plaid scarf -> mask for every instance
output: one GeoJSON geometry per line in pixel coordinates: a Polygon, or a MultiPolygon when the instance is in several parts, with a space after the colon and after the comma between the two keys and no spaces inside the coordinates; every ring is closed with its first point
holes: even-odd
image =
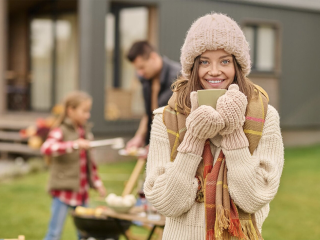
{"type": "MultiPolygon", "coordinates": [[[[214,160],[210,148],[210,142],[208,139],[205,144],[202,156],[204,163],[204,168],[202,176],[196,176],[200,179],[204,179],[204,184],[202,180],[204,191],[205,216],[206,220],[206,240],[228,240],[233,236],[240,239],[259,240],[263,239],[257,227],[254,214],[248,214],[235,205],[228,192],[227,173],[227,167],[224,154],[221,149],[218,159],[213,166],[214,160]]],[[[243,128],[246,136],[249,142],[249,150],[252,155],[257,147],[262,134],[269,99],[267,94],[260,86],[254,85],[256,87],[253,98],[249,101],[246,112],[246,119],[243,128]]],[[[171,151],[170,158],[173,162],[177,154],[177,148],[183,140],[186,130],[185,122],[187,116],[183,113],[183,109],[179,108],[176,103],[176,95],[174,94],[169,101],[169,105],[165,107],[163,114],[163,121],[167,128],[171,151]]]]}

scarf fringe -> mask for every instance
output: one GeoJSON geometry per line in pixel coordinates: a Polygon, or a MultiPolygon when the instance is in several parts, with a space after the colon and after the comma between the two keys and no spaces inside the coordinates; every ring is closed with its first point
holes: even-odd
{"type": "Polygon", "coordinates": [[[206,236],[206,240],[216,240],[214,236],[214,230],[212,229],[208,231],[207,230],[206,236]]]}
{"type": "Polygon", "coordinates": [[[252,221],[253,220],[240,220],[241,226],[243,232],[246,237],[246,239],[251,240],[263,240],[263,239],[259,231],[257,231],[252,221]]]}
{"type": "Polygon", "coordinates": [[[231,240],[231,236],[229,232],[227,231],[229,230],[223,230],[222,235],[218,237],[216,236],[215,240],[231,240]]]}
{"type": "Polygon", "coordinates": [[[263,240],[262,234],[260,232],[257,226],[255,215],[254,214],[252,221],[252,223],[258,236],[259,240],[263,240]]]}
{"type": "Polygon", "coordinates": [[[228,229],[230,234],[233,236],[234,236],[240,239],[247,239],[243,232],[242,231],[240,221],[239,219],[231,219],[230,222],[229,229],[228,229]]]}
{"type": "Polygon", "coordinates": [[[225,229],[228,229],[230,221],[230,210],[229,212],[226,208],[225,210],[222,205],[218,206],[217,205],[216,212],[215,231],[215,238],[216,236],[217,240],[222,239],[221,236],[222,238],[225,229]]]}
{"type": "Polygon", "coordinates": [[[229,230],[224,230],[223,233],[223,240],[231,240],[231,236],[229,232],[227,231],[229,230]]]}

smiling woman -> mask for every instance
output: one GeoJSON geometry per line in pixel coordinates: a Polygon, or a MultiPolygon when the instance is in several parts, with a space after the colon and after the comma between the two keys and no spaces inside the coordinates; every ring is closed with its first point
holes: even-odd
{"type": "Polygon", "coordinates": [[[248,44],[241,29],[235,21],[223,14],[212,13],[204,16],[195,21],[188,32],[181,50],[182,76],[172,85],[174,93],[167,106],[154,111],[155,115],[152,127],[147,167],[147,176],[144,188],[145,196],[159,212],[167,217],[163,240],[176,239],[210,240],[214,239],[229,240],[241,239],[262,240],[262,225],[269,213],[269,203],[275,196],[278,189],[284,161],[283,144],[279,124],[278,112],[268,104],[268,94],[260,87],[255,85],[246,77],[250,72],[251,63],[248,44]],[[226,89],[226,93],[218,99],[216,107],[198,104],[197,90],[226,89]]]}

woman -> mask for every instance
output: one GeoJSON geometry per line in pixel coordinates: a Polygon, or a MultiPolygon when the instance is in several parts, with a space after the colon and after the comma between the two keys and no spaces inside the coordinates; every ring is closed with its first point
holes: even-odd
{"type": "Polygon", "coordinates": [[[163,239],[177,240],[232,239],[262,239],[261,232],[263,223],[269,212],[269,203],[274,197],[278,189],[284,161],[283,144],[279,124],[279,116],[276,110],[268,104],[268,95],[263,89],[255,85],[246,78],[250,71],[250,62],[249,47],[243,33],[235,21],[225,15],[216,13],[203,16],[193,23],[187,34],[181,53],[182,77],[173,84],[174,94],[167,107],[154,110],[155,117],[153,121],[147,167],[147,176],[144,189],[146,197],[160,213],[167,217],[163,239]],[[196,91],[201,89],[227,89],[226,93],[218,99],[216,110],[208,106],[198,106],[196,91]]]}

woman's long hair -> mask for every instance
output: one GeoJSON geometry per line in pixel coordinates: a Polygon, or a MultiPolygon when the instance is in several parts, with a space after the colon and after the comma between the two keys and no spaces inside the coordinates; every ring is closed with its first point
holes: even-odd
{"type": "MultiPolygon", "coordinates": [[[[181,76],[171,85],[172,89],[176,94],[176,100],[178,107],[184,109],[184,113],[188,115],[190,113],[191,109],[190,92],[195,91],[203,89],[198,74],[200,62],[200,56],[195,58],[193,66],[191,70],[190,79],[181,76]]],[[[234,79],[232,83],[239,85],[239,90],[246,95],[248,100],[252,98],[255,87],[253,83],[249,79],[245,77],[241,68],[235,57],[233,55],[233,62],[235,70],[235,75],[234,79]]]]}
{"type": "Polygon", "coordinates": [[[65,97],[63,105],[63,110],[62,114],[58,117],[57,121],[53,124],[53,128],[60,126],[68,116],[68,114],[67,112],[69,108],[73,108],[74,109],[78,107],[81,103],[87,100],[92,100],[91,96],[88,94],[84,92],[80,91],[74,91],[70,93],[65,97]]]}

